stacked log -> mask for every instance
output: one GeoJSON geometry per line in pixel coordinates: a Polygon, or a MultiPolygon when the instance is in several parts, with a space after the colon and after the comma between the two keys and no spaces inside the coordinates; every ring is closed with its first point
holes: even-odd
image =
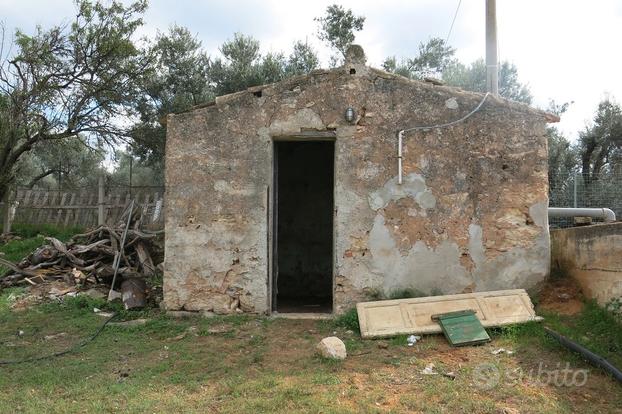
{"type": "MultiPolygon", "coordinates": [[[[136,286],[144,286],[144,284],[136,281],[154,276],[156,269],[153,258],[154,241],[162,231],[155,232],[132,228],[128,229],[124,248],[120,249],[124,225],[114,227],[104,225],[85,233],[75,235],[66,243],[52,237],[46,237],[44,245],[36,249],[19,263],[15,264],[0,257],[0,264],[10,269],[0,279],[0,288],[26,284],[32,285],[60,279],[86,289],[94,285],[111,285],[114,273],[115,258],[120,255],[117,280],[113,289],[118,289],[124,281],[134,281],[126,284],[132,289],[136,291],[136,286]]],[[[140,304],[140,297],[136,298],[136,293],[132,296],[134,305],[140,304]]]]}

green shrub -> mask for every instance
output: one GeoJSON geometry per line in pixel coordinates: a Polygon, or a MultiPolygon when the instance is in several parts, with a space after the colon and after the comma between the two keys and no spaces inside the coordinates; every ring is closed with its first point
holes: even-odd
{"type": "Polygon", "coordinates": [[[360,332],[360,328],[359,324],[358,315],[355,307],[342,314],[335,319],[335,325],[341,327],[351,330],[355,332],[360,332]]]}
{"type": "Polygon", "coordinates": [[[618,298],[614,298],[612,299],[606,304],[605,309],[612,313],[613,314],[618,318],[622,316],[622,297],[618,298]]]}

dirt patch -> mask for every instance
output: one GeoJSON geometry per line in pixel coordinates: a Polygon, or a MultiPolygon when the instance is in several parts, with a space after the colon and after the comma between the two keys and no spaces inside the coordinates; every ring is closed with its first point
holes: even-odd
{"type": "Polygon", "coordinates": [[[70,293],[76,294],[76,287],[61,280],[56,281],[48,281],[28,287],[23,295],[17,296],[10,306],[11,309],[17,311],[23,311],[33,306],[70,293]]]}
{"type": "Polygon", "coordinates": [[[61,280],[46,282],[42,283],[32,286],[27,289],[28,294],[31,295],[40,297],[61,296],[76,291],[76,286],[61,280]]]}
{"type": "Polygon", "coordinates": [[[574,315],[578,314],[583,310],[584,302],[584,298],[580,287],[574,279],[567,277],[555,277],[548,280],[543,288],[539,297],[538,309],[544,311],[557,313],[563,315],[574,315]]]}

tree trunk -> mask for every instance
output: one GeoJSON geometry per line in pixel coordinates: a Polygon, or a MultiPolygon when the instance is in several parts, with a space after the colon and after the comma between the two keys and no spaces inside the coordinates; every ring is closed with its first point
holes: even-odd
{"type": "MultiPolygon", "coordinates": [[[[2,154],[0,158],[0,201],[5,201],[6,198],[10,191],[11,186],[15,183],[15,163],[9,155],[10,151],[8,153],[5,146],[0,152],[2,154]]],[[[6,142],[5,145],[9,145],[6,142]]]]}

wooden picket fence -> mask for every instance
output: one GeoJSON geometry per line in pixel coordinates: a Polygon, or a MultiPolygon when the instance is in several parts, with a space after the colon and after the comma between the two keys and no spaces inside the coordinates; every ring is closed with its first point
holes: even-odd
{"type": "Polygon", "coordinates": [[[142,212],[143,216],[142,222],[145,227],[153,229],[162,229],[164,224],[163,213],[163,199],[164,189],[157,187],[143,187],[130,189],[126,187],[105,187],[101,181],[99,187],[74,190],[44,190],[19,188],[10,194],[8,206],[6,202],[0,203],[4,217],[4,229],[10,229],[11,225],[16,223],[33,224],[49,224],[62,227],[77,226],[88,228],[96,226],[101,223],[112,224],[118,221],[130,202],[134,199],[134,208],[142,212]]]}

